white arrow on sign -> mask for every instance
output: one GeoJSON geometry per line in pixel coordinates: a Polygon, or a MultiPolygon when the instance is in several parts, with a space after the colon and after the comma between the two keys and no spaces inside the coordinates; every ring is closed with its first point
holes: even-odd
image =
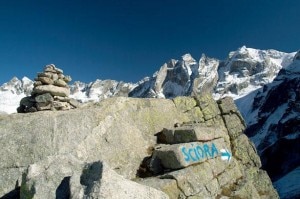
{"type": "Polygon", "coordinates": [[[231,159],[231,155],[227,149],[220,149],[221,155],[221,159],[223,160],[227,160],[229,162],[231,159]]]}

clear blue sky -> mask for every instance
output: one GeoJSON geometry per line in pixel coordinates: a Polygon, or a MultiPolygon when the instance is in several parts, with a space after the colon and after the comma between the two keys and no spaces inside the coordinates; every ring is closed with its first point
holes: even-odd
{"type": "Polygon", "coordinates": [[[33,79],[37,72],[41,71],[46,64],[53,63],[61,68],[75,80],[86,82],[94,81],[96,79],[111,79],[135,82],[146,76],[150,76],[165,62],[172,58],[179,59],[184,53],[191,53],[195,59],[199,59],[202,53],[215,58],[224,59],[230,51],[235,50],[243,45],[250,47],[262,49],[275,49],[292,53],[300,48],[300,0],[294,0],[177,0],[46,0],[8,0],[0,2],[0,85],[15,76],[21,78],[25,76],[33,79]]]}

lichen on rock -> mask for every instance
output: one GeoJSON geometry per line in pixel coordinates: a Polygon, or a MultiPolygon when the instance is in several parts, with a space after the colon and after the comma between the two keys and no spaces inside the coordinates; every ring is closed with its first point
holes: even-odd
{"type": "MultiPolygon", "coordinates": [[[[243,132],[244,124],[233,102],[228,99],[216,102],[208,95],[170,99],[140,99],[120,97],[107,99],[98,104],[90,104],[81,108],[70,111],[40,112],[29,114],[25,117],[21,114],[2,115],[0,120],[1,144],[0,155],[2,159],[0,163],[0,197],[7,195],[11,191],[19,191],[21,198],[38,198],[42,195],[51,198],[55,198],[57,194],[66,194],[72,198],[96,197],[109,198],[124,198],[134,196],[141,198],[233,198],[279,198],[265,171],[261,170],[259,158],[254,147],[243,132]],[[67,193],[62,192],[63,187],[68,185],[70,189],[67,193]],[[194,108],[198,110],[200,119],[193,113],[194,108]],[[102,182],[107,185],[104,189],[102,182]],[[19,182],[15,190],[17,180],[19,182]]],[[[35,97],[34,102],[47,103],[59,100],[60,105],[71,101],[66,97],[44,94],[35,97]]],[[[52,68],[47,70],[47,74],[53,72],[52,68]]],[[[62,71],[58,71],[57,77],[62,75],[62,71]]],[[[33,103],[28,98],[25,103],[33,103]]]]}

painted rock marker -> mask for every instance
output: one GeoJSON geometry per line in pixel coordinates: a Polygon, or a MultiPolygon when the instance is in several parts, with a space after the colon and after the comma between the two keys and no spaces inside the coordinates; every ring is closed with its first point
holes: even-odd
{"type": "Polygon", "coordinates": [[[185,146],[181,147],[181,150],[185,158],[183,159],[187,162],[198,162],[202,159],[214,158],[215,157],[218,155],[218,150],[215,145],[213,142],[206,144],[207,143],[203,144],[198,143],[194,145],[192,143],[190,148],[186,148],[185,146]]]}
{"type": "Polygon", "coordinates": [[[231,159],[231,153],[228,153],[230,152],[226,149],[220,149],[221,155],[221,159],[223,160],[227,160],[229,163],[231,159]]]}
{"type": "Polygon", "coordinates": [[[173,169],[178,169],[186,167],[190,165],[198,163],[203,162],[208,159],[217,158],[215,157],[220,157],[224,160],[223,155],[229,161],[231,157],[230,151],[226,150],[227,146],[225,143],[223,138],[219,138],[208,142],[194,142],[178,144],[168,145],[163,144],[156,147],[153,154],[152,158],[160,160],[164,168],[173,169]],[[219,150],[223,148],[225,150],[219,150]]]}

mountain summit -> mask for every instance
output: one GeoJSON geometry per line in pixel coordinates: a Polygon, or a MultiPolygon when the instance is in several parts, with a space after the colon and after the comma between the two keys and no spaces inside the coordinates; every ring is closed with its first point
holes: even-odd
{"type": "Polygon", "coordinates": [[[183,55],[181,60],[171,60],[163,65],[158,72],[154,73],[154,74],[151,78],[147,78],[141,81],[138,86],[133,89],[129,94],[129,96],[134,97],[143,97],[166,98],[173,98],[177,96],[186,96],[205,91],[208,92],[212,90],[217,81],[218,77],[217,69],[219,64],[219,61],[215,59],[209,58],[204,55],[203,54],[198,63],[190,54],[185,54],[187,55],[183,55]]]}

